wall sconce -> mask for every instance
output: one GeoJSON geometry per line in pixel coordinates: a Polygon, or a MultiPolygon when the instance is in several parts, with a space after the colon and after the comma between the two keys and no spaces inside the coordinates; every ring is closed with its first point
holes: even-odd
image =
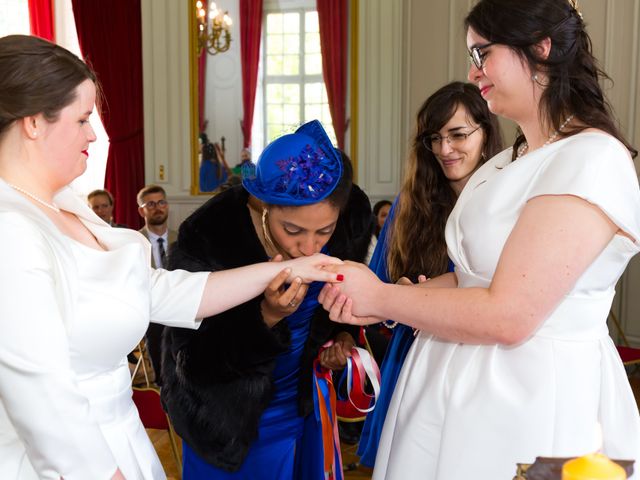
{"type": "Polygon", "coordinates": [[[231,36],[230,29],[232,21],[227,12],[219,10],[214,2],[210,2],[208,17],[203,1],[198,0],[196,4],[196,14],[198,33],[198,50],[200,54],[205,48],[209,54],[214,55],[228,50],[231,42],[231,36]]]}

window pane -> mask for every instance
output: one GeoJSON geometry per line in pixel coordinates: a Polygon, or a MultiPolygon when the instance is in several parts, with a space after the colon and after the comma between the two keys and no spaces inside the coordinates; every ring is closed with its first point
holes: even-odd
{"type": "Polygon", "coordinates": [[[283,35],[268,35],[266,40],[267,46],[267,54],[283,54],[283,35]]]}
{"type": "Polygon", "coordinates": [[[313,54],[305,55],[305,74],[322,74],[322,56],[318,52],[313,54]]]}
{"type": "Polygon", "coordinates": [[[266,89],[267,103],[272,104],[278,103],[278,104],[282,103],[283,99],[283,84],[268,84],[266,89]]]}
{"type": "Polygon", "coordinates": [[[297,84],[284,84],[284,94],[283,103],[299,105],[300,101],[300,86],[297,84]]]}
{"type": "Polygon", "coordinates": [[[322,103],[322,99],[323,83],[309,83],[305,85],[305,104],[318,104],[322,103]]]}
{"type": "Polygon", "coordinates": [[[305,122],[307,122],[315,119],[322,120],[322,105],[315,105],[305,104],[305,122]]]}
{"type": "Polygon", "coordinates": [[[286,13],[283,15],[284,19],[284,27],[283,31],[286,33],[299,33],[300,25],[300,18],[299,13],[286,13]]]}
{"type": "Polygon", "coordinates": [[[321,53],[320,39],[319,34],[315,33],[310,34],[308,32],[305,36],[305,53],[321,53]]]}
{"type": "Polygon", "coordinates": [[[294,133],[300,125],[300,124],[301,123],[297,122],[296,123],[284,124],[282,134],[285,134],[294,133]]]}
{"type": "Polygon", "coordinates": [[[284,36],[284,53],[291,54],[299,54],[300,48],[300,38],[298,34],[288,34],[284,36]]]}
{"type": "Polygon", "coordinates": [[[283,57],[279,55],[267,55],[267,75],[283,75],[283,57]]]}
{"type": "Polygon", "coordinates": [[[267,142],[270,142],[279,137],[283,134],[283,128],[282,124],[268,124],[267,129],[267,142]]]}
{"type": "Polygon", "coordinates": [[[300,123],[300,111],[298,105],[284,105],[283,110],[285,123],[290,125],[294,124],[296,125],[300,123]]]}
{"type": "Polygon", "coordinates": [[[283,57],[282,74],[287,75],[299,75],[299,55],[286,55],[283,57]]]}
{"type": "Polygon", "coordinates": [[[328,104],[324,104],[322,107],[322,113],[321,117],[324,123],[331,123],[331,116],[330,109],[328,104]]]}
{"type": "Polygon", "coordinates": [[[264,109],[262,114],[266,128],[264,139],[269,142],[285,134],[294,132],[302,123],[316,119],[320,120],[334,145],[336,141],[329,110],[325,86],[321,80],[322,68],[322,60],[317,11],[290,10],[267,15],[264,57],[264,109]],[[314,75],[312,83],[304,83],[305,75],[314,75]],[[280,83],[285,75],[287,83],[280,83]]]}
{"type": "Polygon", "coordinates": [[[267,122],[270,124],[282,124],[283,120],[283,108],[281,104],[267,104],[267,122]]]}
{"type": "Polygon", "coordinates": [[[317,11],[306,12],[305,19],[305,32],[319,32],[319,24],[317,11]]]}
{"type": "Polygon", "coordinates": [[[334,129],[332,123],[329,121],[323,121],[321,122],[328,136],[331,140],[332,144],[337,147],[337,141],[334,129]]]}
{"type": "Polygon", "coordinates": [[[283,15],[279,13],[273,13],[267,15],[267,34],[274,33],[282,33],[283,29],[283,15]]]}

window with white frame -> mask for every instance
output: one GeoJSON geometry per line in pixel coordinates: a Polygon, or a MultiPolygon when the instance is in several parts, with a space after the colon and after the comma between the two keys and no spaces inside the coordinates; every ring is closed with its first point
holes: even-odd
{"type": "Polygon", "coordinates": [[[292,132],[301,124],[314,119],[320,120],[334,144],[336,143],[322,72],[322,60],[317,10],[308,8],[297,8],[266,12],[264,21],[262,78],[263,82],[263,128],[265,144],[284,134],[292,132]]]}

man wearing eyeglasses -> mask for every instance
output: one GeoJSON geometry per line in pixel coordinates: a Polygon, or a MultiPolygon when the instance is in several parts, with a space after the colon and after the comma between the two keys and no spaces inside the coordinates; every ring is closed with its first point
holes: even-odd
{"type": "MultiPolygon", "coordinates": [[[[168,227],[169,204],[166,198],[166,191],[159,185],[147,185],[137,194],[138,211],[145,221],[145,226],[138,230],[149,239],[152,249],[151,264],[153,268],[166,268],[167,256],[170,245],[177,240],[177,233],[168,227]]],[[[156,382],[160,387],[161,381],[161,337],[164,326],[150,322],[146,335],[146,344],[154,369],[156,382]]]]}

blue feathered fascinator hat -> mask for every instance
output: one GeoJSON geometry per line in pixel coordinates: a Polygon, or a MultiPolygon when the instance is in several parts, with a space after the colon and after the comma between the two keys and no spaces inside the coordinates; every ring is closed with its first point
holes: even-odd
{"type": "Polygon", "coordinates": [[[249,193],[268,204],[288,206],[301,206],[317,203],[327,198],[334,190],[341,179],[343,168],[339,152],[333,147],[329,138],[319,121],[313,120],[299,127],[295,133],[285,135],[276,139],[267,146],[259,157],[257,165],[249,164],[243,167],[243,186],[249,193]]]}

